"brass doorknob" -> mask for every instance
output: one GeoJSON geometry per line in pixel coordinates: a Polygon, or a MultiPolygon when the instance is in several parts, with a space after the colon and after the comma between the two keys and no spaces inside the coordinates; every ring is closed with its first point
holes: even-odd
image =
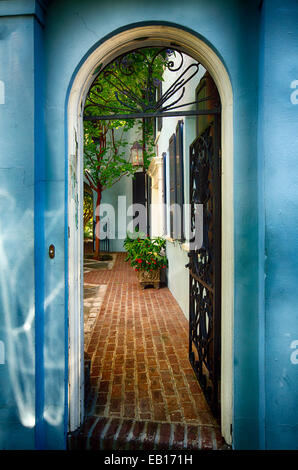
{"type": "Polygon", "coordinates": [[[52,243],[49,247],[49,256],[52,260],[55,256],[55,247],[52,243]]]}

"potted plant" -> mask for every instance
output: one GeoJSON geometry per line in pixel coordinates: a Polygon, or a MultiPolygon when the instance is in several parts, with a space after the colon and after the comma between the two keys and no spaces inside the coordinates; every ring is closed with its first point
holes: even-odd
{"type": "Polygon", "coordinates": [[[165,245],[166,241],[160,237],[157,237],[152,239],[144,234],[136,231],[134,234],[128,234],[124,242],[124,247],[127,253],[126,261],[130,261],[131,266],[133,267],[138,274],[138,278],[141,286],[143,288],[147,285],[153,285],[155,289],[160,287],[160,282],[161,270],[166,268],[168,264],[166,255],[165,254],[165,245]]]}

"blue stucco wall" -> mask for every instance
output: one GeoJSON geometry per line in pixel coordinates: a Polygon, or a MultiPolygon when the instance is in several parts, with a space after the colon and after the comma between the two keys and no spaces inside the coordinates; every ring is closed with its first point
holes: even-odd
{"type": "MultiPolygon", "coordinates": [[[[24,1],[12,0],[1,5],[10,5],[10,12],[0,11],[0,53],[1,66],[0,79],[5,82],[6,102],[0,106],[1,274],[1,319],[0,340],[6,345],[6,363],[0,365],[1,394],[0,399],[0,448],[64,448],[67,425],[67,312],[65,288],[65,209],[66,139],[65,128],[67,93],[77,66],[93,47],[108,36],[131,25],[154,22],[166,22],[191,30],[207,41],[221,57],[230,75],[234,94],[235,285],[234,342],[234,408],[233,441],[235,449],[297,447],[297,412],[294,408],[298,366],[290,362],[292,341],[298,339],[295,297],[297,235],[295,237],[297,172],[295,154],[297,112],[298,106],[292,104],[290,83],[298,78],[296,55],[298,35],[295,29],[297,22],[297,1],[264,1],[262,18],[258,9],[258,1],[244,2],[233,0],[187,0],[182,9],[180,0],[147,2],[138,0],[100,2],[93,0],[62,0],[50,2],[43,32],[44,48],[40,30],[42,21],[33,16],[8,16],[23,12],[24,1]],[[52,242],[56,246],[55,260],[48,259],[47,248],[52,242]],[[12,341],[11,326],[16,329],[25,325],[25,330],[17,330],[17,339],[12,341]],[[15,361],[16,354],[23,354],[25,365],[15,361]],[[36,339],[33,316],[36,302],[36,339]],[[19,396],[25,399],[25,407],[20,406],[19,396]],[[44,127],[39,123],[38,116],[46,122],[44,127]],[[264,288],[264,269],[267,274],[264,288]],[[35,368],[35,355],[39,362],[35,368]]],[[[34,10],[34,2],[30,1],[27,6],[34,10]]]]}
{"type": "MultiPolygon", "coordinates": [[[[225,64],[230,75],[235,96],[235,250],[236,281],[235,286],[235,406],[234,440],[237,447],[258,448],[258,338],[256,334],[258,330],[258,250],[257,229],[258,225],[257,200],[257,162],[256,153],[257,97],[258,18],[257,1],[246,4],[233,0],[223,2],[219,0],[189,0],[183,9],[180,1],[147,2],[131,0],[126,2],[115,0],[100,3],[94,0],[62,0],[50,2],[44,31],[45,119],[45,156],[43,172],[44,220],[45,234],[42,243],[45,255],[43,292],[45,300],[44,325],[44,369],[40,369],[41,378],[44,373],[44,396],[38,405],[44,404],[43,440],[45,448],[63,448],[65,444],[65,434],[67,419],[65,393],[67,386],[66,362],[67,354],[67,324],[65,298],[65,117],[67,91],[77,66],[94,46],[112,33],[136,24],[155,22],[165,22],[186,28],[201,36],[217,51],[225,64]],[[56,257],[51,261],[46,254],[47,248],[52,242],[56,247],[56,257]]],[[[23,135],[32,143],[29,132],[25,135],[25,123],[22,123],[23,135]]],[[[28,446],[21,440],[14,440],[14,446],[28,446]]],[[[20,153],[14,149],[15,154],[23,161],[20,153]]],[[[18,49],[13,41],[15,55],[18,49]]],[[[33,105],[31,99],[28,109],[33,105]]]]}
{"type": "Polygon", "coordinates": [[[35,152],[34,99],[35,92],[34,71],[34,18],[29,16],[1,18],[0,29],[0,79],[4,82],[5,90],[4,103],[0,105],[0,214],[1,227],[0,254],[0,313],[0,339],[5,345],[5,363],[0,365],[0,448],[17,448],[21,446],[34,449],[35,395],[35,332],[34,315],[35,293],[34,260],[34,156],[35,152]]]}
{"type": "MultiPolygon", "coordinates": [[[[189,1],[186,8],[181,9],[180,1],[152,2],[121,1],[101,2],[100,6],[94,0],[80,1],[66,1],[52,2],[48,12],[45,34],[46,87],[47,153],[47,177],[49,192],[55,187],[55,199],[51,204],[51,213],[61,212],[65,161],[60,156],[65,153],[64,136],[65,102],[67,89],[76,67],[89,50],[111,33],[137,23],[156,21],[178,24],[198,33],[210,43],[222,58],[230,74],[235,96],[235,227],[235,259],[236,273],[235,296],[235,412],[234,435],[237,447],[258,447],[258,338],[255,334],[258,330],[258,214],[256,210],[257,202],[257,157],[251,159],[251,155],[257,155],[256,136],[257,127],[258,17],[257,2],[250,2],[249,6],[237,1],[199,1],[189,1]]],[[[57,259],[63,259],[62,228],[58,223],[51,239],[46,235],[46,247],[54,239],[57,246],[57,259]]],[[[51,308],[57,315],[57,329],[61,327],[63,297],[61,292],[61,302],[52,301],[51,308]],[[61,316],[56,312],[61,311],[61,316]]],[[[58,272],[47,270],[47,277],[57,279],[58,272]]]]}
{"type": "Polygon", "coordinates": [[[264,158],[263,170],[264,186],[264,199],[265,281],[264,299],[265,311],[265,335],[264,339],[265,371],[265,412],[266,420],[265,445],[270,449],[298,449],[298,411],[297,407],[298,395],[297,381],[298,377],[298,366],[295,362],[295,347],[291,348],[292,342],[298,339],[297,281],[298,277],[298,266],[297,262],[298,240],[297,232],[298,220],[298,202],[297,198],[298,176],[297,150],[298,146],[298,109],[291,85],[294,80],[298,80],[298,64],[297,60],[298,42],[298,5],[296,0],[288,0],[281,3],[275,0],[265,2],[263,10],[263,56],[260,78],[261,110],[260,119],[261,123],[260,136],[264,158]]]}

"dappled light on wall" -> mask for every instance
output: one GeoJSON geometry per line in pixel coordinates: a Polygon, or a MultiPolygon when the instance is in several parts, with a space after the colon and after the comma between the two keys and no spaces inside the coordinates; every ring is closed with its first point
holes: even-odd
{"type": "MultiPolygon", "coordinates": [[[[3,317],[4,338],[6,363],[9,374],[10,384],[16,404],[21,423],[26,427],[31,428],[35,426],[35,364],[34,303],[34,292],[26,287],[28,277],[33,271],[33,240],[26,239],[26,243],[23,244],[22,250],[18,250],[16,256],[16,248],[19,243],[19,232],[13,223],[13,218],[5,217],[5,221],[1,221],[0,252],[1,263],[0,268],[0,292],[3,317]]],[[[19,222],[19,226],[26,234],[26,228],[34,225],[33,212],[28,210],[22,213],[15,199],[7,192],[0,189],[0,204],[7,215],[13,213],[19,222]]]]}
{"type": "MultiPolygon", "coordinates": [[[[63,421],[64,411],[64,381],[60,378],[64,379],[65,361],[64,340],[60,341],[63,334],[64,322],[64,316],[61,317],[60,309],[64,312],[65,281],[64,272],[60,269],[58,252],[54,259],[47,258],[47,262],[52,264],[52,270],[48,269],[46,263],[46,281],[47,289],[45,294],[44,307],[44,381],[45,392],[43,417],[50,426],[57,426],[63,421]]],[[[45,222],[47,229],[47,238],[50,240],[55,240],[57,236],[63,215],[63,209],[55,210],[45,212],[45,222]]]]}
{"type": "MultiPolygon", "coordinates": [[[[28,210],[24,212],[19,208],[15,199],[5,191],[0,189],[0,207],[6,215],[1,221],[0,252],[0,293],[3,318],[1,344],[3,360],[0,367],[7,367],[9,376],[9,382],[1,397],[7,396],[6,400],[11,401],[10,392],[16,404],[18,416],[23,427],[32,428],[36,425],[35,405],[36,368],[35,357],[36,352],[35,323],[35,294],[33,289],[28,287],[28,283],[34,283],[34,245],[33,238],[28,234],[34,225],[34,217],[32,211],[28,210]],[[13,220],[19,220],[18,228],[13,224],[13,220]],[[20,248],[20,231],[22,231],[22,244],[20,248]],[[8,215],[14,214],[14,219],[8,215]]],[[[65,282],[62,274],[60,279],[56,279],[49,283],[50,292],[46,297],[44,302],[45,322],[45,338],[44,357],[45,403],[43,414],[45,421],[52,426],[56,426],[62,422],[64,410],[64,383],[56,379],[59,375],[64,374],[64,342],[60,346],[57,338],[61,337],[61,328],[55,317],[55,309],[57,300],[62,293],[64,302],[64,290],[65,282]]],[[[45,214],[49,221],[49,236],[57,229],[58,223],[61,219],[61,210],[45,214]]]]}

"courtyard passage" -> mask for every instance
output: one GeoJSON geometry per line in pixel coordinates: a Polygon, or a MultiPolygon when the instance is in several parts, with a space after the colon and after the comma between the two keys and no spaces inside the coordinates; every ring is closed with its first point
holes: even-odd
{"type": "Polygon", "coordinates": [[[211,413],[188,360],[188,322],[174,298],[167,287],[140,289],[135,271],[125,261],[125,253],[112,254],[113,260],[107,263],[86,260],[84,277],[85,299],[85,354],[90,360],[90,388],[86,405],[86,420],[80,438],[80,448],[101,449],[221,449],[224,445],[218,424],[211,413]]]}

